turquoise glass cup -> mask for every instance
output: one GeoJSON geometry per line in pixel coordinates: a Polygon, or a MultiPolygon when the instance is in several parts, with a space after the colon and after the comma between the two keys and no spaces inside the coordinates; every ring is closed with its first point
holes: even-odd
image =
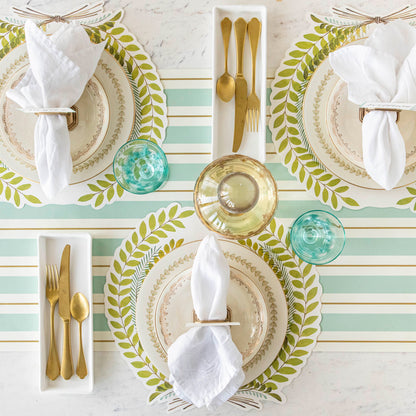
{"type": "Polygon", "coordinates": [[[290,239],[292,248],[299,258],[308,263],[318,265],[329,263],[337,258],[341,253],[344,247],[346,239],[344,227],[338,218],[334,215],[326,211],[318,210],[313,210],[305,213],[298,217],[293,224],[290,233],[290,239]]]}
{"type": "Polygon", "coordinates": [[[136,139],[125,143],[116,153],[113,163],[113,169],[115,177],[119,185],[127,191],[136,194],[144,194],[152,192],[158,189],[167,181],[169,174],[168,162],[166,156],[161,148],[156,144],[148,140],[136,139]]]}

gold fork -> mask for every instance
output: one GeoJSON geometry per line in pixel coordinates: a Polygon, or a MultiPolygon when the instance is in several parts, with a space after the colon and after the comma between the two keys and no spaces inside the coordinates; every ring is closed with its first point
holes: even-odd
{"type": "Polygon", "coordinates": [[[261,22],[256,18],[254,18],[249,21],[247,28],[248,30],[248,35],[250,43],[252,62],[252,89],[250,94],[248,98],[247,109],[246,122],[248,131],[258,131],[259,118],[260,114],[260,101],[256,94],[255,90],[256,68],[256,61],[258,42],[260,37],[261,31],[261,22]]]}
{"type": "Polygon", "coordinates": [[[56,346],[55,340],[54,321],[54,317],[55,307],[58,300],[59,294],[59,288],[58,271],[56,265],[46,265],[46,296],[50,304],[50,342],[48,358],[46,369],[46,374],[51,380],[55,380],[59,376],[60,372],[60,368],[59,359],[56,346]]]}

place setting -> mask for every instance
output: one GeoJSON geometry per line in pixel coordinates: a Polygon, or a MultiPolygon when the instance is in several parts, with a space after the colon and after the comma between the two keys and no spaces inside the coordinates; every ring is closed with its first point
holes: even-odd
{"type": "Polygon", "coordinates": [[[5,205],[23,215],[14,217],[10,241],[26,234],[37,239],[36,264],[24,264],[24,255],[1,267],[36,269],[36,305],[38,312],[39,386],[41,394],[94,394],[94,355],[99,346],[118,353],[148,393],[145,402],[170,413],[202,408],[215,411],[225,405],[241,411],[261,411],[266,404],[283,405],[286,401],[284,389],[300,375],[319,342],[336,342],[328,337],[331,319],[353,304],[346,295],[325,290],[349,268],[366,276],[356,263],[352,239],[363,240],[363,222],[348,220],[360,208],[407,208],[416,211],[415,144],[416,85],[412,72],[416,70],[416,10],[409,6],[379,17],[350,8],[334,8],[332,17],[310,16],[313,28],[294,43],[279,66],[268,93],[267,68],[267,7],[254,5],[217,6],[212,9],[212,78],[196,77],[189,85],[201,95],[199,85],[211,85],[212,111],[209,125],[199,126],[182,98],[174,95],[184,79],[163,70],[163,82],[149,55],[122,22],[123,10],[105,11],[103,2],[87,4],[59,15],[30,8],[12,8],[14,15],[0,19],[0,148],[0,197],[5,205]],[[210,143],[191,143],[200,131],[211,131],[210,143]],[[267,156],[272,145],[282,165],[267,156]],[[184,143],[174,142],[191,130],[184,143]]]}
{"type": "Polygon", "coordinates": [[[414,31],[410,23],[416,18],[413,7],[404,7],[379,20],[355,9],[334,9],[334,17],[310,16],[314,27],[313,32],[303,35],[288,52],[276,74],[276,78],[272,83],[270,128],[276,150],[291,173],[322,202],[336,210],[346,207],[353,209],[368,207],[379,207],[412,208],[414,175],[413,161],[414,97],[409,65],[412,61],[413,42],[403,46],[402,38],[413,39],[414,31]],[[380,56],[384,53],[390,56],[384,60],[380,56]]]}
{"type": "Polygon", "coordinates": [[[114,177],[112,165],[115,153],[122,145],[131,140],[150,140],[156,145],[161,145],[164,140],[167,122],[166,113],[166,99],[156,68],[143,48],[121,22],[123,10],[104,12],[101,2],[77,8],[58,18],[32,8],[26,9],[12,8],[14,16],[4,18],[1,23],[6,30],[0,34],[2,38],[0,88],[1,125],[0,130],[2,149],[0,153],[2,190],[0,197],[18,208],[28,205],[37,207],[47,204],[80,204],[100,208],[121,198],[125,190],[114,177]],[[42,103],[37,97],[44,85],[31,81],[35,78],[55,79],[42,103]],[[77,81],[73,80],[74,70],[73,64],[79,65],[87,55],[77,81]],[[68,85],[71,81],[77,87],[67,97],[65,88],[59,93],[58,87],[68,85]],[[50,120],[60,116],[60,126],[50,124],[50,120]],[[65,134],[66,139],[57,141],[55,136],[65,134]],[[24,88],[32,84],[30,93],[24,88]],[[37,73],[31,73],[36,65],[37,73]]]}

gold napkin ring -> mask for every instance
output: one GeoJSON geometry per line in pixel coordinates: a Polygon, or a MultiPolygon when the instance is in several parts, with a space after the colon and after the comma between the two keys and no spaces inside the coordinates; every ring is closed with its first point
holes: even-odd
{"type": "Polygon", "coordinates": [[[79,123],[79,117],[78,110],[77,106],[73,105],[69,109],[61,108],[57,108],[56,111],[43,111],[40,108],[38,112],[34,109],[25,109],[24,112],[32,113],[37,116],[42,115],[61,115],[66,116],[67,120],[67,125],[69,132],[75,129],[79,123]]]}
{"type": "Polygon", "coordinates": [[[400,121],[399,120],[399,115],[401,111],[402,110],[397,109],[383,108],[368,108],[360,107],[359,110],[359,119],[362,123],[365,116],[365,115],[372,111],[387,111],[396,112],[397,117],[396,118],[396,122],[400,121]]]}
{"type": "Polygon", "coordinates": [[[192,323],[188,323],[187,322],[186,327],[191,327],[212,326],[239,326],[241,322],[232,322],[231,319],[231,310],[228,306],[227,309],[227,314],[225,319],[223,320],[199,320],[196,314],[194,309],[193,312],[193,321],[192,323]]]}
{"type": "Polygon", "coordinates": [[[223,320],[199,320],[196,313],[194,309],[193,311],[193,323],[207,323],[205,324],[212,323],[222,323],[231,322],[231,310],[227,305],[227,311],[226,318],[223,320]]]}

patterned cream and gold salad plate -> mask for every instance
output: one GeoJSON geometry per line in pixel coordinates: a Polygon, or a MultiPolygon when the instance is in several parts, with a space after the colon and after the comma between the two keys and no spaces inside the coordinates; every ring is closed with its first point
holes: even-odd
{"type": "MultiPolygon", "coordinates": [[[[240,326],[231,326],[232,337],[243,357],[243,368],[246,375],[245,382],[249,382],[257,377],[267,369],[281,347],[286,333],[288,318],[287,302],[282,288],[273,271],[258,255],[237,243],[225,240],[219,240],[229,264],[231,276],[227,302],[232,322],[240,322],[240,326]]],[[[189,329],[186,324],[193,321],[193,311],[190,284],[193,262],[200,240],[183,245],[162,259],[152,268],[144,281],[137,299],[136,314],[136,324],[142,345],[153,364],[165,375],[169,374],[167,362],[167,350],[177,337],[189,329]]]]}
{"type": "MultiPolygon", "coordinates": [[[[107,168],[112,162],[114,151],[129,139],[135,120],[135,101],[132,88],[124,70],[119,64],[106,50],[102,55],[94,75],[88,83],[81,97],[75,105],[77,113],[77,125],[70,131],[71,153],[73,164],[73,175],[70,183],[79,183],[95,176],[107,168]]],[[[34,157],[34,147],[33,134],[37,118],[36,114],[21,113],[16,103],[6,97],[6,92],[20,81],[29,67],[26,45],[23,44],[12,51],[3,58],[3,64],[0,70],[0,124],[0,158],[8,167],[28,179],[38,183],[38,179],[34,157]]]]}

